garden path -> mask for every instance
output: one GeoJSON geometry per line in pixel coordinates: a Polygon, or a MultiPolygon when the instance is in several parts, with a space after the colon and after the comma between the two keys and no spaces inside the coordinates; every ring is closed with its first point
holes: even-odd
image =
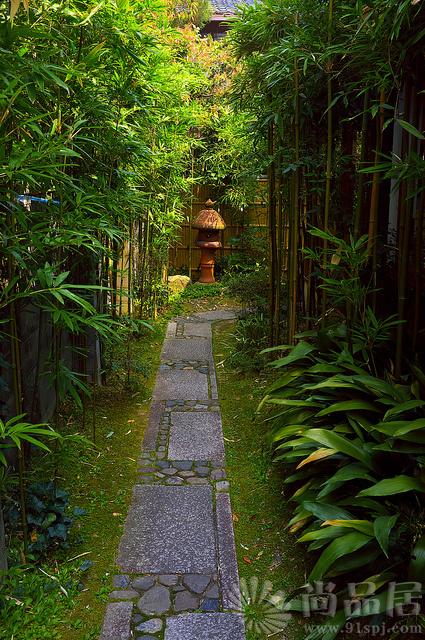
{"type": "Polygon", "coordinates": [[[135,488],[118,554],[117,563],[122,573],[115,576],[100,640],[244,640],[245,634],[240,608],[239,584],[228,483],[226,479],[223,435],[212,348],[212,322],[235,318],[235,312],[227,310],[216,310],[174,319],[168,326],[152,401],[149,425],[144,439],[139,465],[140,478],[135,488]]]}

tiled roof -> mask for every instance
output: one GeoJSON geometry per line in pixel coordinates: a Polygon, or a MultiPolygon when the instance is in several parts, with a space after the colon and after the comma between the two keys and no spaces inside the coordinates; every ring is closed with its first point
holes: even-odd
{"type": "Polygon", "coordinates": [[[236,7],[240,4],[245,4],[252,5],[254,2],[254,0],[211,0],[211,2],[213,9],[216,14],[234,14],[236,7]]]}

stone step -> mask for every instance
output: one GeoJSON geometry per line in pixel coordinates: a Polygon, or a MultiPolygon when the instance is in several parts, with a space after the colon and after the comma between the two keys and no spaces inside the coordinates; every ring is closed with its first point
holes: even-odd
{"type": "Polygon", "coordinates": [[[122,540],[120,544],[117,563],[124,572],[144,574],[142,573],[214,573],[217,569],[217,559],[213,515],[212,486],[184,486],[136,485],[122,540]]]}
{"type": "Polygon", "coordinates": [[[180,615],[168,618],[165,633],[165,640],[244,640],[245,636],[244,631],[244,623],[241,615],[237,614],[215,613],[217,614],[193,614],[180,615]]]}

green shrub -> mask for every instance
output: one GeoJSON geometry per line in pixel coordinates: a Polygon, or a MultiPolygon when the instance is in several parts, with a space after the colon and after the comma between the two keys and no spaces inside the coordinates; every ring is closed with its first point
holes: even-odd
{"type": "Polygon", "coordinates": [[[234,346],[232,349],[229,361],[232,366],[243,371],[256,370],[261,370],[267,362],[266,357],[259,351],[267,346],[268,336],[268,321],[261,312],[256,314],[250,314],[237,320],[234,332],[234,346]]]}
{"type": "Polygon", "coordinates": [[[217,282],[209,285],[198,283],[191,284],[185,288],[181,294],[181,298],[187,300],[196,299],[200,299],[223,296],[224,288],[221,283],[217,282]]]}
{"type": "MultiPolygon", "coordinates": [[[[376,588],[377,617],[385,617],[391,583],[423,579],[425,568],[425,518],[423,504],[425,489],[425,426],[424,375],[413,366],[416,380],[412,383],[395,381],[385,368],[385,347],[397,322],[393,317],[380,320],[366,302],[371,290],[363,276],[368,260],[366,237],[346,242],[324,232],[313,230],[313,234],[329,242],[327,255],[309,253],[322,265],[324,257],[329,259],[320,277],[329,305],[325,326],[299,335],[300,342],[294,346],[277,346],[280,356],[270,365],[279,374],[262,402],[262,407],[274,408],[267,417],[277,460],[282,466],[290,499],[294,505],[294,514],[289,524],[290,529],[317,557],[309,576],[310,583],[335,582],[339,610],[321,637],[326,640],[336,637],[351,615],[343,606],[352,597],[348,591],[348,583],[372,583],[376,588]]],[[[362,609],[365,590],[358,592],[359,611],[353,617],[367,616],[367,609],[362,609]]],[[[319,638],[316,630],[308,636],[308,640],[319,638]]],[[[300,608],[300,603],[295,600],[293,606],[300,608]]]]}
{"type": "MultiPolygon", "coordinates": [[[[421,398],[419,385],[395,384],[393,380],[375,377],[356,363],[348,352],[323,352],[314,344],[299,342],[287,355],[276,360],[272,366],[281,374],[271,386],[261,405],[275,408],[270,416],[271,436],[276,449],[276,458],[283,466],[288,487],[292,487],[290,499],[294,504],[294,515],[289,524],[290,530],[298,536],[298,541],[308,543],[310,551],[320,553],[309,577],[310,582],[335,579],[340,587],[339,602],[348,597],[342,582],[375,582],[379,596],[384,603],[390,581],[424,578],[425,560],[423,554],[415,560],[415,548],[424,545],[425,521],[422,498],[425,491],[425,401],[421,398]]],[[[340,611],[336,624],[344,625],[347,617],[340,611]]]]}
{"type": "MultiPolygon", "coordinates": [[[[67,491],[59,488],[52,482],[39,482],[29,485],[27,490],[26,507],[27,524],[30,538],[30,543],[28,549],[31,555],[35,557],[39,556],[50,550],[57,548],[67,549],[69,547],[68,540],[69,532],[74,520],[68,513],[69,501],[69,495],[67,491]]],[[[14,502],[7,512],[7,521],[10,528],[15,531],[19,528],[21,520],[19,503],[14,502]]],[[[84,515],[77,510],[75,515],[84,515]]]]}

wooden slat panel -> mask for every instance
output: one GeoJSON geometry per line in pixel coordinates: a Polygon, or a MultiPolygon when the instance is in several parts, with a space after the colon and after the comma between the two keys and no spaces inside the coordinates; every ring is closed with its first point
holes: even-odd
{"type": "MultiPolygon", "coordinates": [[[[215,189],[206,185],[194,185],[192,204],[186,213],[187,222],[182,224],[169,253],[169,265],[176,273],[183,269],[185,271],[192,270],[192,279],[196,280],[199,274],[198,270],[200,258],[200,250],[196,245],[198,231],[190,227],[189,219],[194,220],[198,214],[205,206],[205,201],[209,198],[213,199],[215,189]],[[189,265],[190,254],[192,263],[189,265]]],[[[239,237],[246,227],[264,227],[268,225],[268,213],[265,198],[266,180],[259,180],[258,198],[243,211],[237,212],[230,207],[225,205],[216,206],[228,226],[221,234],[222,249],[217,252],[217,257],[229,255],[237,250],[230,239],[239,237]]]]}

